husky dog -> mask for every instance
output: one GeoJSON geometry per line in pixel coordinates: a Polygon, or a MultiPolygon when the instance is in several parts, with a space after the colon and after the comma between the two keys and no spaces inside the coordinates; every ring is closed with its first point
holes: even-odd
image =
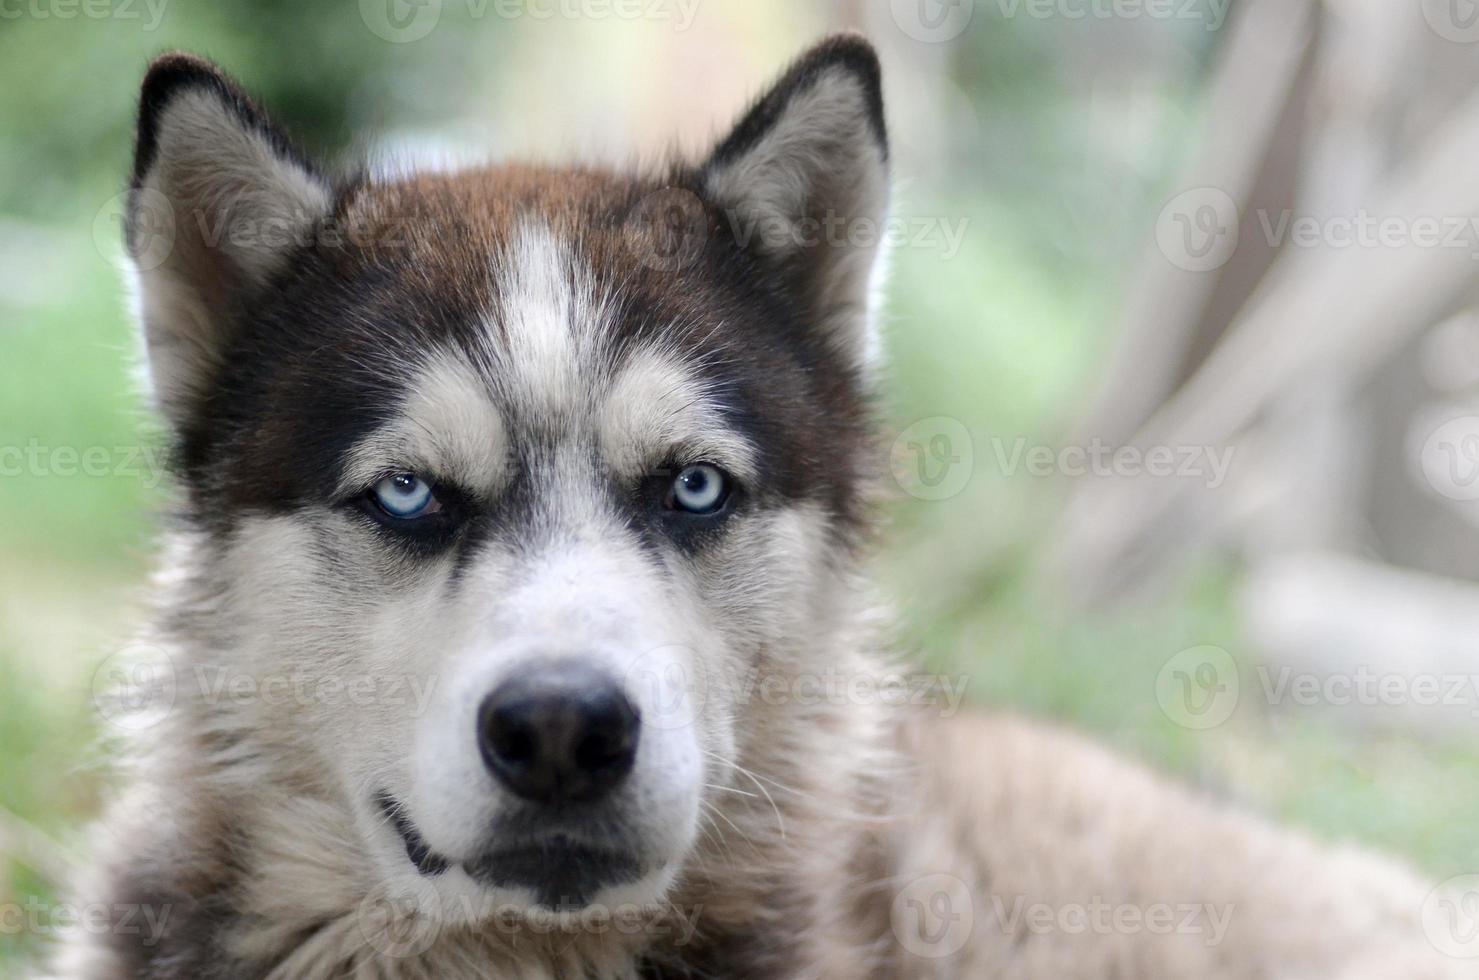
{"type": "Polygon", "coordinates": [[[130,778],[98,831],[96,863],[78,893],[113,917],[101,928],[79,928],[59,952],[57,975],[98,980],[280,978],[1042,978],[1438,978],[1460,974],[1423,936],[1424,886],[1376,857],[1334,852],[1193,797],[1068,736],[1004,717],[944,721],[886,698],[819,696],[815,686],[840,677],[853,695],[894,677],[861,568],[870,540],[875,452],[869,407],[880,358],[872,323],[889,162],[878,58],[864,39],[839,35],[804,54],[705,159],[637,174],[591,167],[495,166],[454,173],[329,176],[215,66],[184,54],[158,58],[143,83],[126,231],[154,399],[173,436],[181,518],[170,542],[130,778]]]}

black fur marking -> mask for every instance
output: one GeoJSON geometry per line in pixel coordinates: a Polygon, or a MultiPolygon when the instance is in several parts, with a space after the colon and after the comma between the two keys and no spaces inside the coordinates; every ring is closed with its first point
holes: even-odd
{"type": "Polygon", "coordinates": [[[756,145],[777,122],[792,99],[812,86],[829,70],[840,69],[855,75],[861,86],[869,126],[885,158],[888,154],[888,142],[883,100],[881,67],[876,51],[866,39],[857,34],[844,34],[826,40],[803,55],[749,111],[711,157],[709,167],[726,164],[743,155],[756,145]]]}
{"type": "Polygon", "coordinates": [[[242,126],[264,139],[281,158],[294,162],[309,174],[320,176],[319,170],[225,73],[206,59],[180,52],[159,56],[151,63],[142,85],[138,109],[137,136],[131,186],[136,189],[142,185],[157,156],[160,122],[165,110],[173,98],[186,90],[203,90],[209,92],[231,113],[242,126]]]}
{"type": "Polygon", "coordinates": [[[433,877],[443,874],[448,868],[450,863],[446,859],[434,854],[414,826],[406,816],[403,807],[387,793],[383,791],[376,796],[376,803],[383,814],[391,823],[404,844],[408,857],[422,876],[433,877]]]}
{"type": "MultiPolygon", "coordinates": [[[[552,909],[577,909],[585,906],[599,889],[639,879],[645,870],[637,859],[624,851],[593,846],[558,833],[538,834],[522,845],[504,845],[463,865],[473,878],[496,886],[530,888],[536,893],[536,901],[552,909]]],[[[449,860],[433,853],[404,812],[403,806],[384,790],[375,796],[376,805],[390,822],[404,843],[408,857],[421,875],[434,878],[450,868],[449,860]]],[[[541,821],[549,828],[558,825],[559,814],[541,821]]]]}
{"type": "Polygon", "coordinates": [[[481,857],[465,866],[468,873],[476,880],[496,886],[533,889],[536,903],[554,910],[576,910],[586,907],[601,888],[628,883],[639,879],[643,873],[642,865],[627,853],[593,847],[559,835],[552,835],[520,847],[506,847],[481,857]]]}
{"type": "MultiPolygon", "coordinates": [[[[744,489],[754,505],[764,506],[807,501],[821,504],[847,538],[865,525],[861,486],[871,474],[859,472],[859,461],[871,457],[872,412],[865,379],[842,362],[827,336],[815,328],[809,290],[811,269],[804,263],[773,263],[738,241],[722,227],[707,240],[692,266],[683,271],[680,283],[655,282],[638,306],[664,313],[682,296],[703,308],[704,314],[695,327],[676,338],[713,392],[726,425],[757,447],[758,479],[744,489]],[[714,323],[722,323],[726,329],[716,334],[714,323]]],[[[692,172],[684,179],[695,194],[701,193],[701,175],[692,172]]]]}
{"type": "Polygon", "coordinates": [[[239,509],[279,513],[335,501],[346,455],[354,445],[396,417],[420,359],[413,351],[425,351],[447,332],[444,324],[426,322],[462,316],[464,324],[477,320],[474,310],[457,307],[453,296],[429,296],[377,264],[359,262],[351,250],[335,255],[320,248],[307,248],[289,264],[274,287],[236,310],[220,377],[198,415],[181,432],[178,458],[188,484],[204,490],[217,504],[196,515],[208,524],[239,509]]]}
{"type": "MultiPolygon", "coordinates": [[[[144,920],[163,927],[162,934],[153,936],[133,923],[115,921],[104,939],[126,973],[118,974],[143,980],[225,980],[243,975],[243,964],[223,956],[223,937],[236,917],[237,896],[235,892],[242,870],[229,862],[212,869],[186,866],[190,855],[176,855],[180,864],[152,867],[140,859],[137,867],[126,865],[115,871],[109,901],[115,918],[124,910],[137,910],[144,920]]],[[[220,855],[233,853],[241,841],[221,841],[220,855]]]]}
{"type": "MultiPolygon", "coordinates": [[[[713,980],[717,978],[742,977],[746,980],[788,980],[795,977],[808,960],[805,938],[793,932],[811,919],[799,904],[790,916],[776,910],[788,907],[783,899],[767,909],[773,922],[745,931],[724,931],[707,933],[698,943],[682,948],[650,950],[638,964],[638,977],[642,980],[713,980]]],[[[856,980],[870,980],[867,976],[856,980]]]]}

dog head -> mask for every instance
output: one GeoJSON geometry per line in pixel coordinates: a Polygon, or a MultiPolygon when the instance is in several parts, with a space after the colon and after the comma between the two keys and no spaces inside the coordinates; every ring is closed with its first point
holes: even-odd
{"type": "Polygon", "coordinates": [[[729,782],[748,741],[763,738],[733,679],[755,670],[791,670],[827,648],[839,590],[864,523],[873,281],[887,197],[887,154],[877,57],[863,40],[842,36],[809,51],[702,161],[640,176],[593,168],[489,167],[453,174],[330,178],[213,65],[181,54],[156,60],[144,82],[127,230],[154,398],[171,429],[202,601],[194,657],[258,684],[252,703],[202,709],[232,740],[284,746],[324,792],[350,809],[360,841],[344,841],[383,877],[410,873],[446,894],[483,895],[528,907],[661,900],[694,847],[709,794],[729,782]]]}

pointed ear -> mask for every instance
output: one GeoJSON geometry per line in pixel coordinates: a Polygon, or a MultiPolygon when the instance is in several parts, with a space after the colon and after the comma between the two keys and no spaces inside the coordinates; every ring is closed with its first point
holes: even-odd
{"type": "Polygon", "coordinates": [[[884,236],[888,207],[888,151],[879,60],[872,46],[859,35],[841,35],[829,38],[802,56],[741,120],[703,167],[704,190],[716,201],[741,244],[773,266],[796,292],[811,317],[845,358],[866,367],[873,354],[872,285],[884,236]]]}
{"type": "Polygon", "coordinates": [[[135,161],[124,228],[127,248],[137,274],[141,325],[157,403],[177,427],[188,419],[211,383],[228,337],[233,310],[280,269],[294,247],[330,212],[333,197],[328,183],[227,75],[203,59],[172,53],[153,61],[143,82],[139,110],[135,161]]]}

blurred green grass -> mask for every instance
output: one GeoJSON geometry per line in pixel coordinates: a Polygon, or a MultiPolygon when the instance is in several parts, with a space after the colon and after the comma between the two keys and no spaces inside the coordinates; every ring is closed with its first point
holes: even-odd
{"type": "Polygon", "coordinates": [[[6,476],[0,483],[0,506],[27,519],[0,523],[0,548],[9,556],[43,555],[52,560],[113,564],[134,562],[146,540],[143,520],[157,499],[159,476],[139,454],[158,446],[133,386],[130,371],[134,346],[124,318],[123,279],[94,249],[91,240],[68,240],[58,247],[52,259],[74,268],[91,268],[63,298],[66,305],[45,305],[24,310],[4,332],[5,357],[0,366],[0,445],[22,451],[5,456],[6,476]],[[82,465],[90,449],[98,465],[82,465]]]}

